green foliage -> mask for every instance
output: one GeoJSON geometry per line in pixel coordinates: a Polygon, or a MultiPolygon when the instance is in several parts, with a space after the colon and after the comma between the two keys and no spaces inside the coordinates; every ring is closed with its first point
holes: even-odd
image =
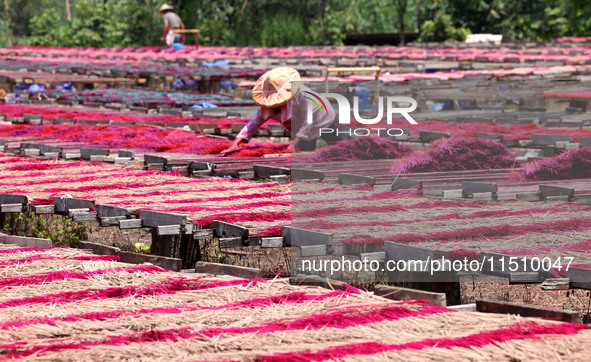
{"type": "Polygon", "coordinates": [[[443,11],[450,15],[454,26],[470,29],[474,33],[501,33],[506,40],[528,40],[539,41],[551,39],[560,36],[588,36],[591,31],[591,3],[587,0],[550,0],[528,1],[493,0],[489,1],[479,0],[431,0],[423,12],[425,19],[433,19],[438,11],[443,11]]]}
{"type": "Polygon", "coordinates": [[[434,20],[428,20],[423,23],[420,36],[418,40],[425,42],[452,41],[464,41],[469,33],[470,35],[470,30],[463,28],[457,28],[453,26],[451,16],[440,11],[435,14],[434,20]]]}
{"type": "Polygon", "coordinates": [[[587,35],[591,34],[591,3],[587,0],[572,0],[567,2],[566,9],[565,11],[569,26],[568,35],[577,34],[583,35],[587,35]]]}
{"type": "Polygon", "coordinates": [[[338,15],[330,14],[326,14],[323,20],[316,18],[309,28],[309,35],[311,44],[316,45],[342,45],[346,35],[345,31],[341,27],[342,22],[338,15]]]}
{"type": "Polygon", "coordinates": [[[0,20],[0,47],[6,47],[12,45],[10,42],[10,37],[9,33],[8,22],[4,20],[0,20]]]}
{"type": "Polygon", "coordinates": [[[256,2],[229,0],[216,1],[212,0],[205,0],[195,9],[196,15],[194,23],[189,20],[185,23],[189,27],[198,27],[201,31],[200,42],[209,45],[249,45],[270,46],[311,45],[315,40],[322,41],[329,39],[337,41],[340,37],[334,35],[335,31],[333,24],[327,31],[331,33],[326,36],[319,35],[319,28],[310,28],[311,24],[320,25],[321,1],[299,2],[286,3],[274,0],[256,2]],[[311,36],[313,30],[315,35],[311,36]]]}
{"type": "MultiPolygon", "coordinates": [[[[474,33],[499,33],[501,30],[501,20],[507,9],[507,6],[510,6],[510,2],[506,0],[444,0],[440,2],[434,2],[434,12],[443,11],[451,16],[454,26],[468,28],[474,33]]],[[[529,3],[532,1],[513,1],[513,3],[529,3]]]]}
{"type": "Polygon", "coordinates": [[[62,246],[77,247],[78,243],[88,239],[87,231],[89,230],[89,224],[85,222],[75,222],[66,217],[39,215],[28,212],[24,213],[13,213],[3,226],[3,231],[9,234],[20,236],[24,236],[48,239],[52,240],[54,246],[62,246]]]}
{"type": "Polygon", "coordinates": [[[350,8],[356,8],[349,10],[353,12],[349,20],[355,25],[353,31],[357,33],[393,33],[398,32],[399,28],[397,11],[394,5],[394,0],[374,0],[370,1],[364,0],[356,0],[350,8]]]}
{"type": "Polygon", "coordinates": [[[517,2],[506,7],[509,11],[506,17],[501,23],[503,30],[504,38],[512,40],[534,40],[538,41],[550,39],[570,33],[569,28],[569,23],[565,16],[563,9],[557,6],[555,1],[548,1],[544,2],[522,3],[517,2]]]}
{"type": "MultiPolygon", "coordinates": [[[[234,15],[239,9],[232,4],[236,1],[229,0],[215,1],[206,1],[202,1],[202,5],[196,11],[197,19],[200,21],[196,27],[201,30],[200,37],[200,43],[208,45],[230,44],[236,44],[236,32],[233,28],[235,25],[234,15]]],[[[251,30],[242,35],[248,37],[253,31],[251,30]]],[[[254,23],[251,25],[254,27],[254,23]]]]}
{"type": "MultiPolygon", "coordinates": [[[[172,2],[187,28],[201,29],[200,42],[206,45],[270,46],[311,45],[341,45],[347,33],[395,33],[403,29],[407,32],[424,31],[420,39],[425,41],[463,39],[468,29],[473,33],[500,33],[508,40],[545,40],[560,36],[588,36],[591,32],[591,2],[587,0],[540,0],[536,1],[482,0],[312,0],[287,2],[280,0],[181,0],[172,2]]],[[[0,46],[28,43],[39,45],[70,46],[132,46],[159,45],[163,19],[156,12],[162,0],[71,0],[72,22],[66,21],[64,0],[5,0],[0,2],[0,46]],[[10,11],[5,11],[8,4],[10,11]]]]}
{"type": "Polygon", "coordinates": [[[129,17],[127,12],[131,9],[128,1],[106,2],[95,0],[79,0],[74,3],[72,10],[72,22],[67,21],[62,13],[55,8],[48,8],[40,15],[30,18],[30,26],[32,33],[31,45],[57,46],[94,47],[126,46],[133,43],[133,33],[129,33],[129,17]]]}
{"type": "MultiPolygon", "coordinates": [[[[124,44],[120,42],[115,46],[131,45],[134,46],[139,46],[160,45],[160,38],[163,25],[162,16],[154,14],[162,3],[162,0],[145,0],[141,1],[133,0],[119,0],[115,1],[111,0],[114,6],[112,15],[118,23],[127,24],[126,31],[126,38],[127,42],[124,44]]],[[[194,17],[193,13],[190,17],[194,17]]]]}
{"type": "Polygon", "coordinates": [[[34,37],[33,37],[31,41],[33,45],[42,45],[57,46],[66,35],[66,30],[64,26],[60,24],[60,15],[54,7],[46,10],[43,14],[33,17],[30,22],[34,37]]]}
{"type": "Polygon", "coordinates": [[[283,46],[286,44],[308,44],[306,31],[304,28],[304,24],[293,15],[286,13],[284,14],[276,14],[276,16],[268,17],[261,19],[261,30],[259,34],[259,40],[257,43],[262,46],[274,47],[283,46]]]}

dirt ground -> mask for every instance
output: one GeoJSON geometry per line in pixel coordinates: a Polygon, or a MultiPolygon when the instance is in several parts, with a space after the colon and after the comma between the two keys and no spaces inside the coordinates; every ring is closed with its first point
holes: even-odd
{"type": "Polygon", "coordinates": [[[150,229],[146,228],[121,230],[117,227],[100,227],[99,222],[92,222],[88,231],[88,241],[117,247],[124,251],[133,251],[134,244],[139,243],[143,243],[147,245],[151,245],[151,236],[150,229]]]}
{"type": "Polygon", "coordinates": [[[476,280],[471,277],[462,277],[460,280],[460,291],[463,304],[467,304],[474,303],[476,299],[492,299],[504,301],[542,306],[567,310],[575,311],[580,313],[582,321],[586,323],[591,323],[591,296],[589,291],[579,289],[546,291],[541,289],[541,284],[528,284],[510,285],[506,279],[498,277],[486,276],[477,278],[476,280]]]}

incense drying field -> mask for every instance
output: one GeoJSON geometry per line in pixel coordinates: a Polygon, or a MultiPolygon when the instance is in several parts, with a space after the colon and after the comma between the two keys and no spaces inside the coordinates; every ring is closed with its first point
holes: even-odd
{"type": "Polygon", "coordinates": [[[590,339],[587,289],[591,289],[591,107],[590,98],[591,50],[588,39],[561,38],[547,44],[415,44],[410,47],[374,46],[318,47],[189,47],[176,51],[154,47],[128,48],[71,48],[20,46],[0,49],[0,88],[7,92],[0,105],[0,218],[8,235],[0,234],[0,359],[61,360],[363,361],[370,360],[585,360],[590,339]],[[377,124],[362,124],[350,115],[334,134],[317,140],[317,151],[291,153],[289,127],[271,119],[260,127],[248,144],[228,157],[220,156],[259,109],[252,100],[252,85],[260,75],[277,66],[293,66],[310,89],[353,97],[368,93],[367,106],[357,112],[367,121],[376,117],[377,124]],[[383,269],[390,262],[429,261],[438,258],[491,265],[477,271],[445,271],[440,283],[383,269]],[[71,243],[81,248],[54,247],[68,243],[25,233],[32,220],[90,228],[94,234],[71,243]],[[380,269],[358,273],[302,270],[300,260],[371,260],[380,269]],[[410,113],[418,124],[410,124],[401,114],[387,115],[376,103],[391,97],[412,97],[418,106],[410,113]],[[519,261],[517,270],[492,270],[507,260],[519,261]],[[372,133],[371,138],[354,133],[358,127],[372,133]],[[399,127],[396,137],[383,132],[399,127]]]}

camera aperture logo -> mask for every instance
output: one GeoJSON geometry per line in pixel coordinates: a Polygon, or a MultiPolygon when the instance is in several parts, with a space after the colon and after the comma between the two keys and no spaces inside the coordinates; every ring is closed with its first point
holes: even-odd
{"type": "MultiPolygon", "coordinates": [[[[307,124],[314,124],[313,107],[316,107],[322,115],[329,113],[328,105],[330,105],[328,98],[334,99],[337,103],[338,109],[338,123],[341,125],[350,125],[353,117],[358,124],[367,125],[376,125],[383,120],[385,103],[386,120],[388,125],[392,125],[393,115],[399,114],[408,121],[409,124],[414,125],[419,123],[409,114],[417,108],[417,103],[415,99],[409,97],[391,96],[384,97],[380,96],[378,100],[378,110],[377,114],[374,118],[368,119],[362,118],[359,113],[359,99],[356,95],[353,99],[353,108],[345,96],[335,93],[318,93],[303,84],[297,84],[297,86],[302,92],[305,99],[309,100],[307,116],[307,124]],[[408,103],[409,107],[402,107],[396,106],[400,103],[408,103]]],[[[351,136],[368,136],[375,134],[379,136],[385,134],[389,136],[400,136],[404,134],[403,130],[399,128],[381,128],[377,127],[367,128],[350,128],[346,130],[329,128],[319,128],[319,135],[333,133],[337,135],[345,133],[351,136]]]]}
{"type": "MultiPolygon", "coordinates": [[[[316,105],[316,106],[322,114],[326,114],[328,113],[328,109],[325,102],[328,102],[320,96],[321,95],[312,91],[308,88],[303,86],[309,90],[303,90],[302,88],[302,92],[306,95],[303,97],[309,100],[316,105]]],[[[311,123],[309,117],[308,119],[308,123],[311,123]]]]}

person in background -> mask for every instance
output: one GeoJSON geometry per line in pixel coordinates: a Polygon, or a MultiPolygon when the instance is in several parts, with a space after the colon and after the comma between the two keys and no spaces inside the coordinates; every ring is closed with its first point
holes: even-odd
{"type": "Polygon", "coordinates": [[[185,29],[185,25],[177,14],[172,11],[174,7],[165,3],[160,8],[158,11],[159,13],[163,14],[163,20],[164,24],[162,34],[160,41],[168,46],[172,46],[173,43],[184,43],[185,39],[184,34],[176,34],[171,32],[171,30],[180,29],[185,29]]]}
{"type": "Polygon", "coordinates": [[[292,82],[300,82],[300,74],[295,69],[288,67],[279,67],[265,73],[258,79],[253,88],[253,99],[260,107],[255,115],[239,133],[231,146],[221,152],[219,156],[226,156],[241,149],[244,144],[248,143],[262,124],[271,119],[280,122],[292,136],[291,152],[315,151],[316,139],[319,135],[319,129],[331,125],[335,117],[335,112],[329,102],[327,106],[327,112],[312,106],[312,124],[308,124],[306,117],[308,110],[308,99],[304,98],[303,91],[292,89],[292,82]],[[297,117],[292,117],[293,113],[297,117]]]}

